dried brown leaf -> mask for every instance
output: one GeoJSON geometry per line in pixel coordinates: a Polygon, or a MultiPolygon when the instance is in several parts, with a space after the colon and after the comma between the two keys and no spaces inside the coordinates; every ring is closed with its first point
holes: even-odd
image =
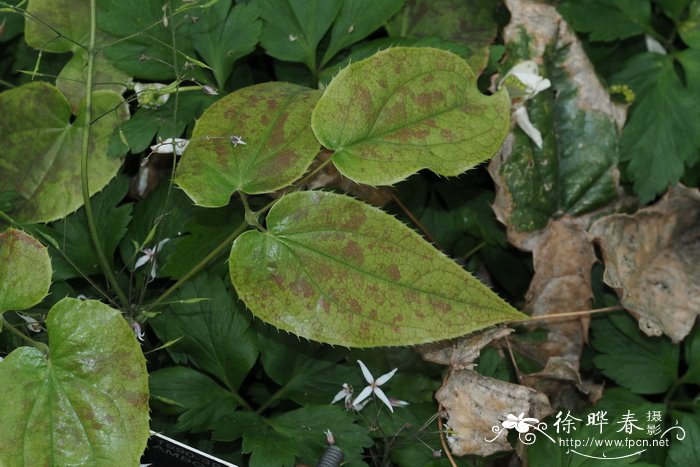
{"type": "Polygon", "coordinates": [[[478,358],[481,350],[491,342],[508,335],[512,332],[512,329],[504,327],[494,327],[461,338],[422,345],[416,348],[424,360],[439,364],[450,366],[451,369],[472,369],[474,361],[478,358]]]}
{"type": "Polygon", "coordinates": [[[526,387],[486,377],[471,370],[453,370],[443,387],[436,393],[436,398],[448,414],[448,443],[453,455],[473,455],[486,456],[497,452],[513,450],[505,436],[498,436],[492,443],[485,440],[495,438],[493,427],[499,427],[508,414],[518,415],[522,413],[526,416],[540,420],[550,414],[552,410],[545,395],[526,387]]]}
{"type": "Polygon", "coordinates": [[[651,336],[666,334],[675,342],[681,341],[690,331],[700,311],[700,202],[700,193],[695,189],[679,186],[670,189],[661,201],[632,215],[618,214],[605,217],[593,224],[590,231],[601,247],[606,266],[604,281],[616,290],[623,306],[637,316],[641,330],[651,336]]]}

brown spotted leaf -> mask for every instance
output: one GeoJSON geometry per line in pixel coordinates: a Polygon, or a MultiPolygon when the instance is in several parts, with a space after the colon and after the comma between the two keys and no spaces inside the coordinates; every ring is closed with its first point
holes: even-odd
{"type": "Polygon", "coordinates": [[[45,465],[137,465],[149,435],[148,378],[144,356],[132,330],[120,312],[97,301],[65,298],[52,307],[46,320],[50,351],[48,355],[32,347],[21,347],[15,350],[0,363],[0,410],[3,428],[0,440],[0,466],[45,465]]]}
{"type": "Polygon", "coordinates": [[[458,336],[502,322],[524,319],[523,316],[454,262],[435,249],[417,234],[397,220],[376,208],[343,195],[324,192],[297,192],[285,196],[271,209],[267,217],[267,232],[249,231],[237,238],[233,245],[230,257],[230,275],[239,295],[255,315],[267,322],[306,338],[328,343],[359,347],[419,344],[458,336]]]}
{"type": "Polygon", "coordinates": [[[325,147],[334,151],[332,158],[334,164],[343,175],[357,182],[372,185],[391,185],[424,168],[445,176],[455,176],[491,157],[499,148],[508,131],[509,123],[509,100],[505,90],[489,97],[479,93],[476,84],[476,76],[464,60],[448,51],[428,48],[395,47],[385,50],[345,68],[331,81],[313,112],[312,125],[315,135],[325,147]]]}
{"type": "Polygon", "coordinates": [[[21,231],[11,228],[0,234],[0,314],[6,311],[27,309],[39,303],[48,293],[51,282],[52,271],[50,258],[46,247],[31,236],[21,231]]]}
{"type": "Polygon", "coordinates": [[[633,215],[619,214],[602,218],[593,225],[590,232],[601,246],[606,266],[604,278],[605,282],[616,290],[624,307],[635,314],[639,320],[640,329],[649,335],[667,334],[674,342],[679,342],[690,332],[700,311],[700,203],[698,190],[679,186],[671,189],[659,203],[639,211],[633,215]]]}
{"type": "Polygon", "coordinates": [[[450,450],[456,455],[473,455],[486,456],[501,451],[509,451],[513,449],[507,439],[506,431],[501,424],[510,415],[518,416],[523,413],[525,417],[541,420],[552,412],[546,396],[530,388],[486,377],[474,371],[466,369],[451,372],[445,384],[436,394],[436,399],[447,412],[448,440],[450,450]]]}
{"type": "Polygon", "coordinates": [[[226,205],[232,193],[239,190],[251,194],[269,193],[288,185],[303,175],[319,151],[319,145],[310,128],[311,113],[320,93],[309,88],[282,82],[270,82],[244,88],[227,95],[207,109],[197,122],[190,142],[179,165],[175,181],[198,206],[216,207],[226,205]]]}

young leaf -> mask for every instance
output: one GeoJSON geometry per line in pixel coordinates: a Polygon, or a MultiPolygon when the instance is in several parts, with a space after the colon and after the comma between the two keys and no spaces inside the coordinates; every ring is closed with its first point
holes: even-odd
{"type": "Polygon", "coordinates": [[[651,338],[643,335],[632,318],[623,314],[610,315],[608,319],[595,319],[591,326],[593,347],[601,353],[594,358],[595,364],[610,378],[620,385],[638,394],[656,394],[666,391],[677,379],[679,349],[666,338],[651,338]]]}
{"type": "Polygon", "coordinates": [[[425,48],[392,48],[378,53],[341,71],[329,85],[312,114],[312,128],[317,138],[325,147],[334,150],[333,162],[342,174],[356,182],[374,185],[384,185],[396,183],[424,167],[442,175],[455,176],[491,157],[500,146],[508,131],[510,102],[505,90],[491,97],[483,96],[476,87],[476,76],[460,57],[442,50],[425,48]]]}
{"type": "Polygon", "coordinates": [[[137,465],[149,435],[148,378],[144,357],[131,329],[119,312],[97,301],[65,298],[50,310],[46,321],[50,342],[50,353],[48,357],[35,348],[21,347],[12,352],[0,365],[0,391],[3,395],[0,411],[3,415],[3,435],[0,439],[0,465],[24,465],[28,460],[35,465],[137,465]]]}
{"type": "Polygon", "coordinates": [[[40,302],[48,293],[51,282],[51,264],[47,248],[31,236],[19,230],[10,228],[0,234],[0,313],[11,310],[21,310],[30,308],[40,302]]]}
{"type": "Polygon", "coordinates": [[[260,0],[259,2],[262,17],[266,22],[262,33],[261,44],[270,56],[283,60],[304,63],[312,72],[316,72],[316,50],[319,43],[337,16],[342,2],[338,0],[260,0]]]}
{"type": "Polygon", "coordinates": [[[309,126],[311,113],[319,95],[318,91],[287,83],[270,82],[244,88],[226,96],[207,109],[197,122],[189,145],[178,167],[176,182],[198,206],[215,207],[226,205],[232,193],[238,190],[252,194],[272,192],[289,184],[301,176],[307,169],[320,149],[309,126]]]}
{"type": "Polygon", "coordinates": [[[176,361],[191,360],[199,367],[217,377],[231,390],[237,390],[257,359],[258,353],[258,346],[255,333],[251,327],[250,317],[236,297],[230,296],[222,280],[213,275],[203,274],[185,285],[173,296],[171,300],[182,300],[195,297],[208,297],[212,299],[192,304],[171,304],[170,308],[150,321],[159,338],[163,342],[181,338],[178,342],[168,349],[176,361]]]}
{"type": "Polygon", "coordinates": [[[416,344],[455,337],[505,321],[525,318],[463,269],[433,248],[417,234],[395,219],[377,209],[346,196],[323,192],[298,192],[283,197],[270,211],[267,217],[267,232],[250,231],[243,234],[234,242],[230,257],[230,276],[240,296],[256,316],[276,326],[307,338],[323,342],[359,347],[416,344]]]}
{"type": "Polygon", "coordinates": [[[331,30],[330,42],[321,62],[322,67],[341,50],[363,39],[380,27],[401,8],[405,0],[385,0],[381,1],[367,0],[344,0],[339,13],[331,30]]]}
{"type": "MultiPolygon", "coordinates": [[[[13,216],[20,222],[46,222],[63,217],[83,205],[80,177],[80,151],[84,129],[83,108],[78,112],[75,123],[70,123],[71,107],[59,90],[50,84],[42,82],[35,82],[0,93],[0,139],[3,143],[4,156],[3,169],[0,173],[0,185],[16,191],[27,200],[13,216]]],[[[88,171],[91,195],[101,190],[116,175],[122,160],[106,157],[105,153],[109,136],[117,125],[120,117],[125,118],[126,107],[120,106],[121,96],[109,91],[96,91],[93,96],[93,116],[108,112],[91,126],[90,160],[88,171]]]]}
{"type": "Polygon", "coordinates": [[[208,65],[212,67],[218,88],[223,88],[233,69],[234,61],[252,52],[259,41],[262,29],[262,22],[259,18],[259,9],[256,3],[236,4],[231,8],[231,1],[219,1],[208,8],[204,8],[198,13],[199,21],[191,27],[194,48],[208,65]]]}

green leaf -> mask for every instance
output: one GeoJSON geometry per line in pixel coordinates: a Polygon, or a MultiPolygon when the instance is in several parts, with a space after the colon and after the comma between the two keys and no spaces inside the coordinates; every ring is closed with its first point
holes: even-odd
{"type": "Polygon", "coordinates": [[[590,33],[589,39],[593,41],[613,41],[644,34],[649,31],[653,31],[651,24],[651,5],[649,0],[567,0],[558,6],[559,11],[573,28],[578,32],[590,33]]]}
{"type": "MultiPolygon", "coordinates": [[[[76,266],[77,270],[61,256],[56,254],[53,258],[54,280],[63,280],[84,275],[89,276],[100,272],[86,218],[85,209],[81,209],[54,224],[45,232],[52,237],[59,248],[76,266]]],[[[104,190],[93,197],[91,201],[99,239],[111,268],[114,254],[119,243],[125,234],[131,218],[133,204],[129,203],[120,205],[128,190],[128,178],[124,176],[118,176],[104,190]]]]}
{"type": "Polygon", "coordinates": [[[670,431],[668,436],[672,439],[671,447],[668,453],[667,466],[683,466],[700,465],[700,452],[697,448],[700,443],[700,417],[697,413],[692,415],[688,414],[684,414],[680,417],[679,426],[685,431],[683,440],[676,437],[681,435],[678,430],[674,430],[670,431]]]}
{"type": "MultiPolygon", "coordinates": [[[[543,146],[539,149],[519,127],[514,128],[509,158],[504,161],[498,174],[502,178],[497,184],[506,188],[512,200],[511,224],[519,231],[534,231],[545,227],[550,220],[565,215],[579,216],[607,204],[617,196],[617,174],[619,131],[615,121],[608,111],[612,105],[589,64],[575,69],[573,64],[585,59],[582,55],[570,55],[572,48],[558,47],[547,41],[548,46],[543,57],[544,66],[543,75],[551,81],[552,86],[528,101],[526,106],[530,120],[543,136],[543,146]],[[582,83],[582,73],[590,80],[582,83]]],[[[531,59],[529,55],[517,56],[517,50],[527,44],[528,36],[524,33],[522,38],[509,44],[509,52],[514,64],[521,60],[531,59]]]]}
{"type": "MultiPolygon", "coordinates": [[[[195,57],[196,53],[193,47],[191,34],[193,22],[192,15],[187,16],[183,13],[174,13],[184,2],[180,0],[169,1],[164,12],[164,2],[158,0],[98,0],[97,25],[101,30],[113,36],[113,44],[108,41],[105,53],[115,66],[133,77],[158,81],[173,79],[187,61],[186,56],[195,57]],[[163,20],[166,10],[168,14],[168,28],[164,27],[163,20]],[[171,32],[171,28],[175,28],[175,45],[171,32]],[[174,64],[174,55],[178,57],[174,64]],[[173,54],[173,47],[178,51],[173,54]]],[[[197,78],[203,74],[196,69],[188,71],[188,75],[195,73],[197,78]]]]}
{"type": "MultiPolygon", "coordinates": [[[[629,162],[627,173],[634,182],[634,188],[643,204],[650,201],[680,180],[684,170],[700,160],[700,134],[696,131],[700,124],[700,114],[694,109],[697,96],[694,88],[686,87],[676,73],[673,57],[652,53],[644,53],[636,56],[626,63],[622,71],[612,77],[615,83],[630,85],[637,96],[623,132],[621,142],[621,159],[629,162]],[[679,105],[682,101],[689,105],[679,105]]],[[[690,75],[688,81],[692,86],[695,76],[690,75]]]]}
{"type": "Polygon", "coordinates": [[[402,7],[405,0],[386,0],[382,1],[366,0],[344,0],[330,33],[330,42],[321,62],[321,67],[329,62],[340,50],[360,41],[379,28],[402,7]]]}
{"type": "Polygon", "coordinates": [[[498,323],[524,317],[468,273],[432,247],[417,234],[395,219],[377,209],[346,196],[322,192],[299,192],[282,197],[267,215],[267,232],[249,231],[237,238],[233,245],[229,261],[232,281],[242,299],[256,316],[278,327],[316,341],[359,347],[417,344],[459,336],[498,323]]]}
{"type": "MultiPolygon", "coordinates": [[[[78,48],[73,56],[61,71],[56,80],[56,86],[66,97],[70,103],[73,113],[77,113],[79,107],[85,96],[87,64],[87,51],[78,48]]],[[[94,80],[93,91],[103,90],[112,91],[120,95],[126,90],[126,84],[129,78],[126,74],[115,68],[102,52],[96,55],[94,67],[94,80]]]]}
{"type": "Polygon", "coordinates": [[[0,234],[0,314],[6,311],[28,309],[42,301],[48,293],[51,282],[51,264],[47,248],[31,236],[19,230],[10,228],[0,234]]]}
{"type": "MultiPolygon", "coordinates": [[[[181,229],[183,236],[178,238],[174,238],[171,242],[168,256],[164,258],[160,272],[164,275],[177,279],[190,271],[203,257],[203,252],[211,252],[226,239],[244,220],[244,212],[239,202],[222,208],[196,210],[194,215],[186,221],[181,229]]],[[[185,197],[184,193],[180,192],[180,196],[185,197]]]]}
{"type": "Polygon", "coordinates": [[[317,72],[316,51],[318,45],[338,14],[342,2],[338,0],[259,0],[261,15],[265,22],[261,40],[261,44],[270,56],[283,60],[303,63],[313,72],[317,72]]]}
{"type": "Polygon", "coordinates": [[[3,395],[0,407],[3,417],[3,435],[0,439],[0,463],[4,465],[24,465],[29,458],[32,465],[137,465],[149,437],[148,382],[145,360],[131,328],[119,312],[97,301],[65,298],[50,310],[46,321],[50,342],[50,353],[48,357],[35,348],[21,347],[12,352],[0,365],[0,391],[3,395]]]}
{"type": "Polygon", "coordinates": [[[209,377],[193,369],[176,366],[152,372],[149,376],[151,394],[154,401],[166,402],[171,406],[168,410],[179,415],[175,429],[179,432],[200,432],[209,430],[224,416],[234,411],[238,404],[233,394],[222,387],[209,377]]]}
{"type": "Polygon", "coordinates": [[[677,21],[681,17],[686,8],[690,5],[693,0],[654,0],[654,3],[661,7],[664,13],[672,19],[677,21]]]}
{"type": "Polygon", "coordinates": [[[259,19],[259,9],[256,3],[242,4],[237,4],[231,8],[231,1],[219,1],[210,7],[203,10],[198,14],[199,20],[192,28],[192,36],[194,48],[209,66],[213,68],[217,86],[223,88],[233,69],[234,62],[238,59],[247,55],[253,51],[260,38],[262,30],[262,23],[259,19]]]}
{"type": "Polygon", "coordinates": [[[150,322],[161,342],[166,342],[179,339],[168,351],[178,363],[190,360],[200,368],[215,376],[231,390],[237,390],[257,359],[258,347],[255,333],[251,326],[251,320],[240,302],[227,291],[222,280],[213,275],[203,274],[185,285],[173,295],[172,300],[185,300],[191,298],[206,297],[211,299],[192,304],[173,304],[150,322]]]}
{"type": "Polygon", "coordinates": [[[48,52],[60,53],[74,51],[80,48],[77,44],[86,44],[89,35],[90,19],[90,10],[74,0],[30,0],[26,10],[29,14],[40,21],[30,19],[25,22],[25,40],[31,47],[48,52]]]}
{"type": "Polygon", "coordinates": [[[510,102],[505,90],[488,98],[476,89],[476,77],[467,64],[458,56],[442,50],[425,48],[392,48],[378,53],[341,71],[329,85],[312,114],[312,128],[319,141],[326,147],[335,151],[331,159],[342,174],[359,183],[382,185],[396,183],[424,167],[442,175],[455,176],[491,157],[500,146],[508,131],[510,102]]]}
{"type": "Polygon", "coordinates": [[[684,383],[692,383],[700,386],[700,326],[696,326],[692,334],[684,340],[684,344],[685,354],[684,359],[688,366],[687,370],[682,379],[684,383]]]}
{"type": "Polygon", "coordinates": [[[607,376],[620,385],[638,394],[656,394],[666,391],[678,378],[679,349],[664,337],[648,337],[642,334],[634,320],[625,314],[615,314],[606,319],[594,320],[592,324],[592,345],[601,354],[594,356],[594,363],[607,376]]]}
{"type": "Polygon", "coordinates": [[[387,27],[390,35],[417,38],[426,38],[435,37],[463,44],[472,50],[466,62],[479,73],[488,63],[488,46],[493,43],[498,31],[498,24],[495,18],[495,11],[499,5],[499,0],[472,0],[467,2],[459,0],[408,0],[403,10],[397,14],[387,27]]]}
{"type": "Polygon", "coordinates": [[[252,467],[286,466],[293,467],[295,463],[312,464],[320,459],[327,446],[324,431],[329,430],[333,433],[337,446],[345,453],[345,461],[349,463],[362,460],[363,449],[373,444],[367,433],[366,429],[354,424],[354,417],[339,406],[309,406],[286,412],[279,416],[269,419],[259,419],[257,423],[247,419],[248,425],[243,434],[243,453],[251,453],[249,464],[252,467]]]}
{"type": "Polygon", "coordinates": [[[319,151],[319,146],[309,126],[311,113],[319,95],[318,91],[287,83],[271,82],[248,87],[228,95],[210,107],[197,122],[189,145],[178,166],[176,182],[198,206],[215,207],[227,205],[231,194],[238,190],[251,194],[268,193],[286,186],[303,175],[319,151]],[[237,143],[234,137],[240,138],[244,143],[237,143]]]}
{"type": "MultiPolygon", "coordinates": [[[[14,38],[22,33],[24,29],[24,16],[20,13],[11,11],[9,8],[4,11],[0,11],[0,24],[2,24],[4,28],[4,32],[0,36],[0,43],[10,42],[14,38]]],[[[8,0],[4,2],[15,6],[19,4],[21,0],[8,0]]]]}
{"type": "Polygon", "coordinates": [[[678,27],[678,32],[683,40],[687,45],[696,49],[700,49],[700,1],[694,0],[691,5],[688,16],[678,27]]]}
{"type": "MultiPolygon", "coordinates": [[[[0,185],[15,191],[27,200],[13,215],[18,222],[46,222],[61,218],[83,205],[80,171],[80,158],[84,125],[83,108],[77,113],[75,123],[70,123],[71,109],[65,97],[54,87],[44,82],[35,82],[0,93],[0,139],[3,143],[4,156],[0,163],[0,185]]],[[[117,125],[119,120],[127,117],[125,106],[120,106],[121,96],[110,91],[96,91],[93,96],[93,116],[105,115],[92,125],[88,173],[91,196],[103,189],[116,174],[121,164],[121,160],[105,156],[108,137],[117,125]]]]}

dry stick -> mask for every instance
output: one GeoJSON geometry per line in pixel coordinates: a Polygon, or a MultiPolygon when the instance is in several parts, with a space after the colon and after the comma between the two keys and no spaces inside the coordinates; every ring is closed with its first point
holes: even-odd
{"type": "MultiPolygon", "coordinates": [[[[458,467],[452,456],[451,452],[447,443],[443,425],[442,418],[440,415],[443,412],[444,408],[439,402],[438,407],[439,414],[437,418],[438,432],[441,445],[452,467],[458,467]]],[[[443,389],[447,381],[448,377],[447,374],[444,379],[441,387],[438,392],[443,389]]]]}
{"type": "Polygon", "coordinates": [[[392,191],[391,195],[393,200],[402,210],[410,219],[428,240],[437,248],[442,251],[444,251],[444,249],[435,239],[426,228],[414,215],[400,200],[392,191]]]}
{"type": "Polygon", "coordinates": [[[519,323],[525,324],[533,321],[552,320],[562,318],[583,316],[592,314],[616,311],[624,309],[621,305],[612,306],[596,309],[584,310],[552,314],[532,317],[526,321],[519,321],[519,323]]]}
{"type": "Polygon", "coordinates": [[[506,343],[510,358],[517,376],[519,382],[522,384],[523,374],[520,369],[514,356],[510,342],[507,336],[502,337],[506,343]]]}

